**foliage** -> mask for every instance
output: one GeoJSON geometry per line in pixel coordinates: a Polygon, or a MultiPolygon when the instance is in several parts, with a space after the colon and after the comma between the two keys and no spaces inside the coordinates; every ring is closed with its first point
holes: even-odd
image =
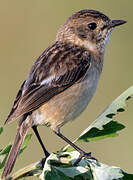
{"type": "MultiPolygon", "coordinates": [[[[78,166],[74,166],[74,163],[79,156],[79,153],[70,147],[68,146],[56,153],[52,153],[45,161],[44,167],[42,167],[42,161],[34,163],[26,167],[8,178],[9,179],[19,179],[23,178],[27,176],[38,176],[41,180],[45,179],[46,180],[100,180],[133,180],[133,174],[129,174],[123,171],[121,168],[113,166],[109,166],[97,161],[98,160],[84,158],[79,162],[78,166]]],[[[131,97],[133,93],[133,86],[128,89],[112,102],[112,104],[108,106],[100,116],[77,138],[74,142],[78,141],[82,141],[87,142],[100,140],[109,137],[113,137],[118,136],[118,131],[119,131],[126,127],[122,124],[114,120],[115,115],[124,111],[125,111],[126,103],[131,97]]],[[[11,143],[4,148],[0,150],[0,175],[3,168],[7,157],[9,152],[11,148],[11,143]]],[[[20,155],[23,151],[27,146],[31,138],[31,134],[26,136],[25,140],[21,148],[20,155]]],[[[0,135],[3,131],[2,127],[0,129],[0,135]]]]}
{"type": "Polygon", "coordinates": [[[133,86],[132,86],[128,89],[112,102],[112,104],[107,107],[101,115],[99,115],[97,119],[84,131],[82,133],[77,140],[80,141],[84,141],[88,142],[91,141],[100,140],[109,137],[113,137],[119,135],[116,133],[126,127],[125,126],[121,124],[114,120],[115,115],[117,115],[117,114],[125,111],[126,103],[131,97],[131,96],[133,93],[133,86]]]}

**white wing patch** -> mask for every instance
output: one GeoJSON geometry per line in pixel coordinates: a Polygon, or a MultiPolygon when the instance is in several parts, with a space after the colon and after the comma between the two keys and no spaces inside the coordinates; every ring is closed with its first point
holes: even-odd
{"type": "Polygon", "coordinates": [[[48,78],[43,80],[40,84],[42,86],[46,84],[51,84],[52,80],[55,79],[55,76],[52,76],[48,77],[48,78]]]}

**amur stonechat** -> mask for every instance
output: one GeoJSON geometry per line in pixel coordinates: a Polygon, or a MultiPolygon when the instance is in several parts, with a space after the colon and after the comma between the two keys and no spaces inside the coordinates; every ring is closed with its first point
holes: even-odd
{"type": "MultiPolygon", "coordinates": [[[[38,132],[37,127],[39,125],[45,125],[50,127],[53,131],[56,134],[64,140],[80,153],[80,159],[87,154],[84,151],[69,140],[60,132],[60,128],[67,122],[75,119],[84,111],[94,94],[102,71],[103,65],[104,55],[107,43],[114,28],[127,22],[123,20],[112,20],[108,17],[99,11],[86,9],[78,12],[69,17],[63,26],[59,30],[55,42],[44,51],[33,64],[26,80],[24,81],[19,90],[10,113],[5,123],[6,125],[19,117],[18,128],[14,143],[7,158],[4,169],[1,177],[4,178],[11,173],[21,146],[28,131],[32,127],[41,145],[46,157],[48,157],[49,153],[44,146],[38,132]]],[[[92,158],[90,154],[88,152],[88,158],[92,158]]]]}

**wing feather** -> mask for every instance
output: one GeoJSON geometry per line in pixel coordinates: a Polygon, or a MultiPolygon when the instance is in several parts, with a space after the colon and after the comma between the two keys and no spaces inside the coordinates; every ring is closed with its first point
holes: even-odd
{"type": "Polygon", "coordinates": [[[23,85],[22,86],[18,94],[17,100],[15,100],[13,108],[6,121],[6,123],[7,123],[27,113],[31,112],[35,110],[45,103],[52,99],[55,96],[64,91],[68,88],[74,84],[79,82],[80,80],[84,78],[90,66],[90,54],[85,49],[74,46],[70,47],[70,46],[65,44],[61,44],[56,42],[51,48],[46,49],[33,65],[31,69],[30,73],[27,79],[23,85]]]}

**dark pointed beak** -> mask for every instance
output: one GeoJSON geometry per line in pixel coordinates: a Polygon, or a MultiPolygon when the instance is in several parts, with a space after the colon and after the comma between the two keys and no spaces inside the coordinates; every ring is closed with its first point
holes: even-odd
{"type": "Polygon", "coordinates": [[[127,22],[124,20],[112,20],[109,26],[109,28],[113,28],[120,25],[125,24],[127,22]]]}

